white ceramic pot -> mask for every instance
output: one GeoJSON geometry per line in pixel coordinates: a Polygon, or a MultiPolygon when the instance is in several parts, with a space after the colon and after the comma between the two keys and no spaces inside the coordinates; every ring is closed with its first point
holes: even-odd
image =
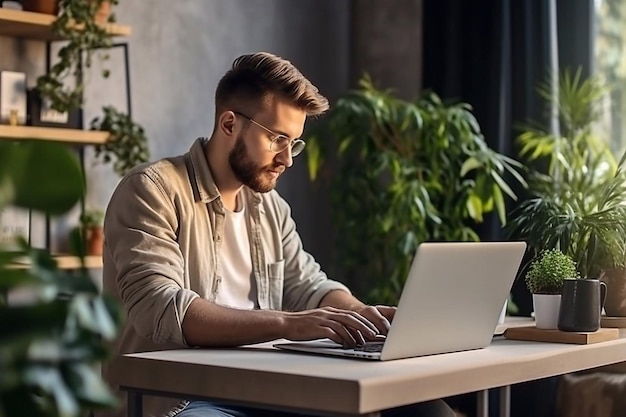
{"type": "Polygon", "coordinates": [[[533,294],[533,300],[536,328],[541,329],[558,329],[558,320],[561,298],[561,294],[533,294]]]}

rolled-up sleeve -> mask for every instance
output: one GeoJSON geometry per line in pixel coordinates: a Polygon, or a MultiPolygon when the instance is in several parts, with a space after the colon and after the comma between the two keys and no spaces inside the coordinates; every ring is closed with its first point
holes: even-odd
{"type": "Polygon", "coordinates": [[[184,283],[184,260],[177,238],[178,221],[176,199],[175,195],[168,194],[161,184],[141,171],[125,177],[117,188],[108,207],[105,222],[105,257],[109,257],[110,265],[105,261],[105,280],[114,279],[121,300],[127,313],[128,319],[139,335],[158,344],[167,343],[186,345],[182,330],[182,322],[189,305],[198,296],[196,292],[186,289],[184,283]]]}

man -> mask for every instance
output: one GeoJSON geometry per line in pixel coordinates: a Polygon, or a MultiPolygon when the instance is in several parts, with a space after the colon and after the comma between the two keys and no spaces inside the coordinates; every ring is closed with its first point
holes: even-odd
{"type": "MultiPolygon", "coordinates": [[[[352,346],[387,332],[395,311],[393,307],[364,305],[343,285],[327,278],[311,255],[304,251],[287,203],[274,191],[277,181],[306,145],[301,139],[306,117],[319,115],[328,109],[328,102],[318,91],[291,63],[266,52],[240,56],[220,81],[215,96],[216,115],[211,139],[198,139],[187,154],[136,168],[121,181],[110,202],[105,219],[104,289],[122,301],[129,318],[115,347],[116,354],[190,346],[219,347],[237,346],[283,338],[300,341],[326,337],[343,344],[352,346]]],[[[261,415],[260,410],[251,410],[198,401],[186,401],[176,404],[157,399],[146,399],[144,408],[149,415],[192,417],[261,415]]],[[[124,372],[115,359],[104,366],[104,376],[114,388],[118,383],[117,376],[124,372]]],[[[426,403],[413,411],[442,411],[437,416],[452,412],[442,403],[426,403]]]]}

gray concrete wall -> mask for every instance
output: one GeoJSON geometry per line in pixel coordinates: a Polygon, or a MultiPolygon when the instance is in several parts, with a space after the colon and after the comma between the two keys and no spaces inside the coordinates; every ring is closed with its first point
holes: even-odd
{"type": "Polygon", "coordinates": [[[418,96],[421,89],[422,67],[422,0],[353,0],[351,5],[350,22],[350,45],[351,63],[349,71],[351,84],[355,86],[364,73],[368,73],[378,88],[390,89],[401,98],[411,100],[418,96]]]}

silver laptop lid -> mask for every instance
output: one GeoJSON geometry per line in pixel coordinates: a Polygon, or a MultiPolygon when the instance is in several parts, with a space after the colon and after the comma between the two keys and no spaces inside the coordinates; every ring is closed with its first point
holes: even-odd
{"type": "Polygon", "coordinates": [[[379,359],[386,360],[481,348],[490,343],[502,308],[512,286],[526,248],[525,242],[443,242],[420,244],[416,253],[399,302],[397,311],[379,359]]]}

